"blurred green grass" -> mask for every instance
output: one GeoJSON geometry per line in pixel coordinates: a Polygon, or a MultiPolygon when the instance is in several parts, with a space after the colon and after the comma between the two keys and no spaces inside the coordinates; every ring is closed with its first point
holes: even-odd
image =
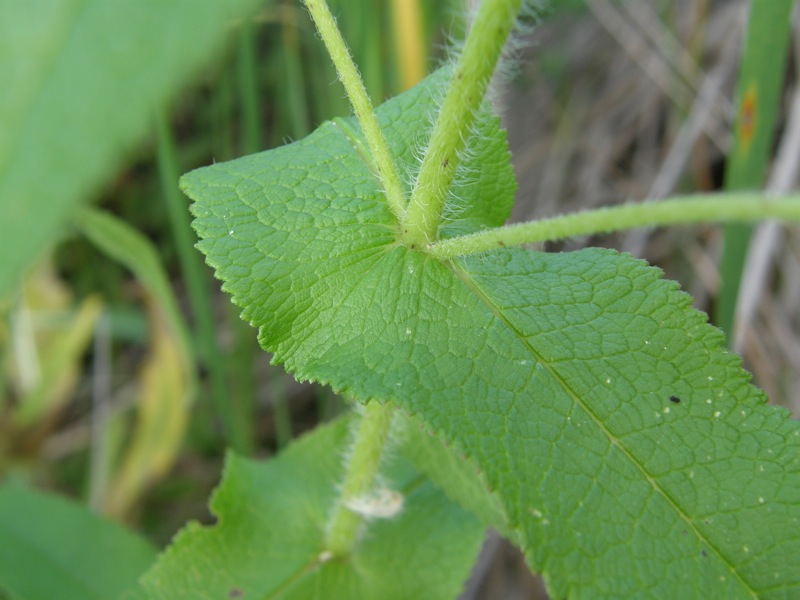
{"type": "MultiPolygon", "coordinates": [[[[304,7],[299,0],[260,1],[254,13],[243,0],[237,16],[218,22],[222,40],[212,60],[197,72],[191,85],[178,90],[179,79],[151,111],[144,142],[122,151],[120,159],[110,157],[84,192],[81,203],[95,201],[114,227],[143,236],[139,250],[152,246],[155,260],[140,261],[134,251],[115,255],[113,235],[98,246],[86,235],[92,219],[79,217],[74,228],[62,225],[41,244],[49,248],[60,284],[66,287],[73,307],[89,297],[101,297],[110,344],[104,359],[88,346],[69,365],[81,373],[70,392],[73,401],[37,422],[37,430],[10,431],[5,414],[0,412],[0,473],[23,473],[24,478],[83,497],[104,498],[114,493],[97,487],[113,486],[114,475],[122,466],[122,450],[143,432],[141,418],[135,418],[129,390],[144,386],[139,371],[154,351],[148,344],[159,325],[143,301],[144,297],[186,325],[190,352],[185,353],[198,380],[193,404],[187,404],[188,436],[168,460],[177,462],[177,471],[199,469],[207,475],[186,475],[207,482],[201,487],[163,483],[172,502],[187,504],[189,515],[173,508],[166,522],[148,516],[148,502],[162,503],[163,494],[140,482],[129,509],[116,517],[139,523],[162,543],[205,502],[225,447],[250,455],[266,455],[287,444],[291,437],[344,410],[343,401],[310,385],[301,386],[290,380],[258,347],[255,330],[238,318],[238,311],[222,293],[194,246],[196,238],[189,226],[188,200],[177,190],[177,177],[192,168],[272,148],[306,135],[323,121],[350,112],[346,98],[304,7]],[[105,363],[108,398],[96,398],[97,360],[105,363]],[[154,296],[146,292],[151,278],[168,280],[170,290],[154,296]],[[94,434],[99,420],[112,429],[111,438],[94,434]],[[99,418],[98,400],[112,405],[110,416],[99,418]],[[105,456],[99,463],[91,457],[98,452],[105,456]]],[[[442,60],[447,34],[458,36],[464,26],[459,1],[431,3],[418,0],[332,0],[331,5],[376,104],[416,83],[442,60]]],[[[19,317],[29,308],[14,289],[2,301],[0,407],[14,407],[22,396],[11,372],[19,365],[18,347],[12,340],[19,317]]],[[[64,7],[42,36],[72,25],[75,15],[64,7]]],[[[10,28],[14,16],[23,19],[23,8],[0,5],[10,28]]],[[[101,55],[105,51],[88,37],[84,50],[101,55]]],[[[6,257],[15,249],[4,245],[1,250],[6,257]]],[[[73,23],[87,24],[80,16],[73,23]]],[[[79,99],[81,90],[70,90],[79,99]]]]}

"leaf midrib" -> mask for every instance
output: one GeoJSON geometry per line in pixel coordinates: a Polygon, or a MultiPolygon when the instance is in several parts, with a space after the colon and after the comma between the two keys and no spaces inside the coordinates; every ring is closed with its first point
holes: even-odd
{"type": "Polygon", "coordinates": [[[566,379],[541,355],[521,332],[507,319],[502,310],[486,295],[467,270],[458,263],[456,259],[444,263],[465,287],[501,322],[507,327],[531,354],[534,359],[548,372],[567,394],[592,420],[613,446],[617,447],[650,484],[655,492],[662,496],[699,539],[713,551],[731,573],[754,598],[759,597],[756,592],[742,577],[731,561],[696,527],[693,519],[687,514],[667,491],[663,489],[655,478],[621,441],[608,429],[600,418],[572,387],[566,379]]]}

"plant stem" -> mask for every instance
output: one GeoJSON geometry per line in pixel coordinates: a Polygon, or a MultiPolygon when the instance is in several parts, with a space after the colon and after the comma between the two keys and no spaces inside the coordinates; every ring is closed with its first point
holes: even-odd
{"type": "Polygon", "coordinates": [[[440,260],[445,260],[464,255],[474,254],[500,247],[555,240],[581,235],[591,235],[644,227],[711,222],[750,222],[773,218],[789,221],[800,222],[800,195],[776,197],[766,197],[761,193],[747,193],[687,196],[655,202],[628,204],[582,212],[498,228],[434,243],[428,246],[429,255],[440,260]]]}
{"type": "Polygon", "coordinates": [[[325,548],[337,557],[347,556],[355,546],[363,517],[347,507],[349,503],[368,494],[372,491],[380,463],[383,449],[387,442],[391,426],[393,408],[373,401],[367,405],[359,423],[356,438],[351,449],[341,493],[328,529],[325,548]]]}
{"type": "Polygon", "coordinates": [[[403,235],[408,246],[422,246],[435,240],[447,196],[451,187],[461,156],[471,132],[478,109],[482,102],[507,38],[513,26],[522,0],[483,0],[473,22],[431,136],[403,223],[403,235]]]}
{"type": "Polygon", "coordinates": [[[325,0],[305,0],[306,5],[324,42],[339,75],[364,135],[386,196],[388,205],[398,220],[402,220],[406,207],[405,196],[400,179],[387,143],[380,128],[370,99],[351,56],[325,0]]]}

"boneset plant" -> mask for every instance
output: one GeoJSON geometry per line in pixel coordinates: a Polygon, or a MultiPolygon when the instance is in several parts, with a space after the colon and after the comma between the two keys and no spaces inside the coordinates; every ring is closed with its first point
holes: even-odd
{"type": "Polygon", "coordinates": [[[771,407],[703,314],[691,308],[691,298],[640,259],[597,247],[556,255],[517,247],[530,242],[651,224],[800,217],[797,201],[747,194],[679,199],[646,205],[629,205],[504,228],[516,192],[505,136],[484,98],[522,0],[484,0],[456,64],[438,71],[416,87],[374,110],[324,1],[305,2],[333,59],[352,104],[355,118],[333,120],[305,139],[282,148],[193,171],[182,178],[180,187],[191,197],[201,249],[246,319],[259,329],[260,344],[300,380],[315,380],[355,399],[364,408],[303,438],[275,460],[261,464],[230,455],[222,484],[211,504],[220,522],[211,527],[189,526],[142,580],[136,598],[453,598],[468,574],[488,524],[522,548],[532,570],[543,574],[553,598],[791,598],[800,594],[800,426],[783,409],[771,407]]]}

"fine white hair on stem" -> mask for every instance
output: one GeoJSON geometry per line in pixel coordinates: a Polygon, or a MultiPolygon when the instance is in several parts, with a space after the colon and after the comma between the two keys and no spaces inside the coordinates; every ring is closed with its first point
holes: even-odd
{"type": "Polygon", "coordinates": [[[442,215],[442,222],[449,222],[455,221],[462,217],[466,210],[472,203],[468,201],[462,196],[468,188],[478,184],[480,175],[479,156],[481,129],[486,120],[495,118],[492,107],[485,101],[478,110],[479,116],[472,125],[467,135],[467,141],[462,152],[454,180],[448,195],[442,215]]]}
{"type": "MultiPolygon", "coordinates": [[[[547,2],[542,0],[523,0],[520,11],[505,44],[501,57],[497,64],[492,82],[487,92],[489,100],[494,104],[496,89],[515,76],[521,63],[521,53],[528,47],[530,36],[545,13],[547,2]]],[[[456,62],[463,48],[464,40],[448,34],[446,38],[448,42],[447,51],[448,61],[456,62]]],[[[470,0],[467,11],[466,24],[467,32],[476,18],[481,0],[470,0]]]]}
{"type": "MultiPolygon", "coordinates": [[[[427,110],[423,117],[427,122],[425,126],[422,130],[423,132],[415,141],[412,147],[411,152],[414,162],[408,165],[404,165],[407,178],[408,187],[412,189],[416,186],[418,176],[426,154],[428,141],[433,130],[437,114],[437,110],[427,110]]],[[[444,90],[437,88],[429,92],[430,101],[430,106],[437,107],[441,106],[444,99],[444,90]]]]}
{"type": "MultiPolygon", "coordinates": [[[[529,35],[542,13],[541,1],[527,0],[522,3],[522,7],[506,43],[503,52],[486,93],[486,99],[476,110],[475,118],[469,130],[460,132],[463,145],[456,162],[457,168],[451,186],[451,190],[446,197],[441,216],[443,221],[454,221],[463,210],[463,203],[455,189],[464,187],[476,180],[468,164],[471,157],[479,146],[474,139],[482,134],[481,127],[487,115],[482,113],[497,113],[499,90],[503,82],[512,77],[519,62],[519,57],[529,35]]],[[[447,63],[454,65],[458,62],[464,43],[463,38],[456,39],[450,34],[447,49],[447,63]]],[[[479,2],[470,2],[467,24],[468,31],[477,14],[479,2]]],[[[414,155],[416,161],[421,165],[423,158],[415,150],[414,155]]],[[[435,95],[443,95],[445,90],[437,89],[435,95]]],[[[431,131],[435,124],[431,123],[431,131]]],[[[433,98],[436,102],[441,99],[433,98]]]]}

